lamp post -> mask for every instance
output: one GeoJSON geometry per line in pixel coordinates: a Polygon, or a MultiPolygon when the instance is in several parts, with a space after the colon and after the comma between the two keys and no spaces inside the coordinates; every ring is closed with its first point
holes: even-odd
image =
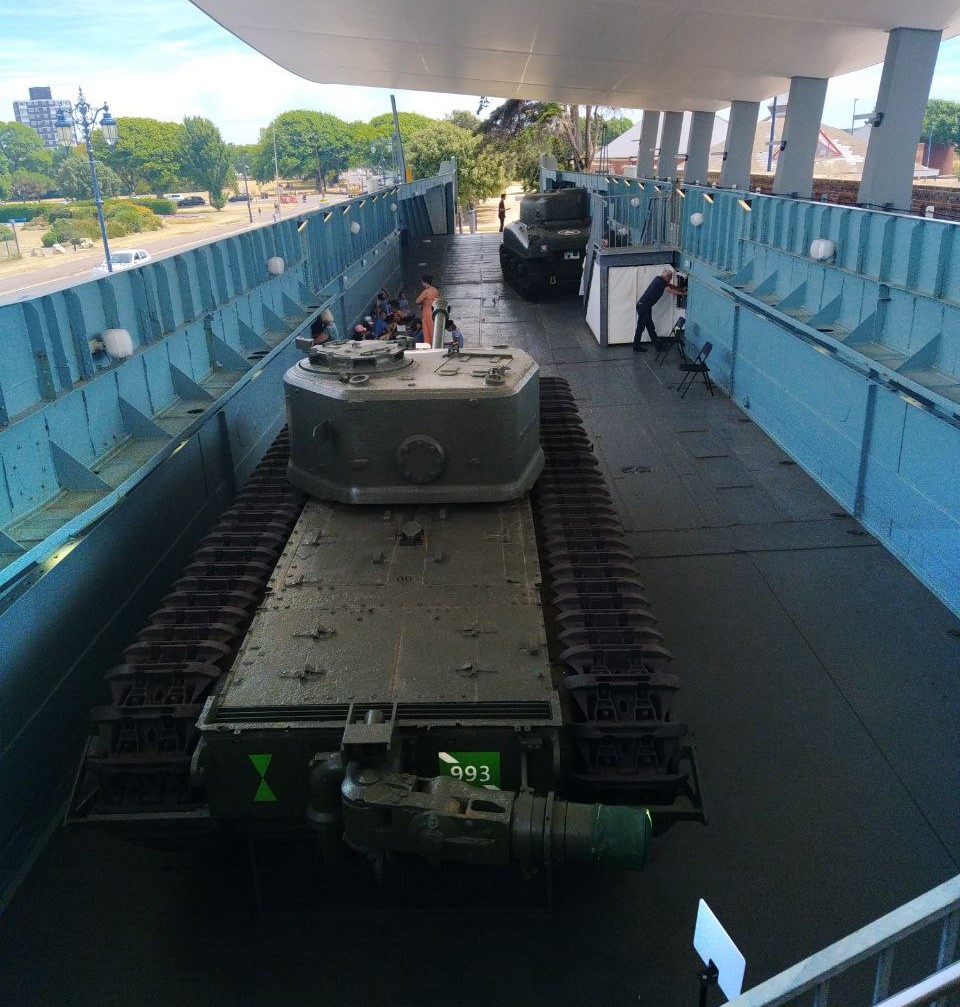
{"type": "Polygon", "coordinates": [[[59,109],[55,125],[58,141],[63,146],[71,146],[75,140],[74,125],[80,128],[86,148],[91,176],[92,186],[108,272],[112,273],[113,269],[103,211],[103,201],[97,177],[93,151],[90,140],[92,130],[99,123],[105,141],[111,148],[117,141],[117,123],[110,112],[106,101],[102,107],[94,108],[85,100],[81,87],[78,95],[78,99],[69,116],[62,105],[59,109]]]}
{"type": "Polygon", "coordinates": [[[240,167],[242,172],[248,212],[249,222],[253,224],[252,210],[249,192],[248,182],[249,168],[248,162],[244,159],[240,167]]]}

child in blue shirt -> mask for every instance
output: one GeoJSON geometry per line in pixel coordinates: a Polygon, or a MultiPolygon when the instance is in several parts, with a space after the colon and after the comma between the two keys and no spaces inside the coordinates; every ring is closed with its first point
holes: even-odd
{"type": "Polygon", "coordinates": [[[456,345],[459,349],[463,349],[464,345],[464,337],[452,319],[447,321],[445,328],[445,346],[451,346],[456,345]]]}

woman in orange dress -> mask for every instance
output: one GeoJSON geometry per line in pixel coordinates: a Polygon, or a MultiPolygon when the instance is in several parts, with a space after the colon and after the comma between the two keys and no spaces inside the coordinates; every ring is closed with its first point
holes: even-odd
{"type": "Polygon", "coordinates": [[[432,345],[433,337],[433,316],[432,311],[435,300],[440,296],[440,292],[432,283],[432,275],[424,274],[421,279],[423,289],[416,299],[416,303],[422,305],[422,322],[423,332],[422,341],[432,345]]]}

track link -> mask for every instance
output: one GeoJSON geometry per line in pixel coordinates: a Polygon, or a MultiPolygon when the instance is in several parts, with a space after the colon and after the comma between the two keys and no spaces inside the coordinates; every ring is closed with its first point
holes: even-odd
{"type": "Polygon", "coordinates": [[[532,494],[548,619],[552,618],[554,656],[562,671],[560,687],[569,699],[567,735],[577,763],[568,775],[570,793],[579,799],[651,804],[663,814],[702,819],[702,805],[686,726],[672,718],[672,704],[680,679],[668,669],[673,656],[665,649],[604,477],[566,380],[541,376],[541,438],[547,466],[532,494]],[[681,810],[669,807],[683,798],[681,810]]]}
{"type": "Polygon", "coordinates": [[[74,808],[88,794],[83,812],[103,815],[192,811],[202,806],[205,795],[191,783],[191,762],[198,739],[196,723],[206,699],[215,692],[228,669],[266,590],[269,578],[302,509],[305,496],[286,482],[289,439],[285,429],[276,439],[230,506],[199,544],[181,576],[124,653],[121,663],[105,673],[110,691],[110,705],[95,708],[90,715],[98,733],[89,743],[74,808]]]}

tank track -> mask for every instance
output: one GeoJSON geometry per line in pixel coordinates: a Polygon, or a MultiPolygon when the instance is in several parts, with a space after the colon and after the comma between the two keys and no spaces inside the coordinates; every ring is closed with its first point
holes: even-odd
{"type": "MultiPolygon", "coordinates": [[[[703,819],[696,769],[685,726],[671,718],[671,703],[680,681],[666,669],[673,658],[664,647],[602,473],[567,381],[541,377],[541,437],[547,465],[531,496],[543,581],[544,613],[564,701],[567,742],[565,797],[578,800],[651,805],[661,823],[680,818],[703,819]]],[[[203,811],[206,796],[190,770],[199,735],[196,725],[204,704],[218,689],[267,590],[268,581],[302,509],[306,497],[287,483],[288,435],[284,429],[212,531],[198,544],[191,561],[115,667],[106,673],[111,703],[91,711],[97,733],[89,740],[70,818],[182,814],[203,811]]]]}
{"type": "Polygon", "coordinates": [[[679,687],[679,677],[667,670],[673,656],[664,647],[604,477],[566,380],[541,376],[541,441],[547,462],[532,495],[548,628],[552,628],[550,653],[561,670],[560,689],[567,699],[566,734],[577,759],[566,775],[569,796],[580,800],[646,804],[666,819],[704,819],[695,762],[686,726],[672,718],[672,700],[679,687]]]}
{"type": "Polygon", "coordinates": [[[196,724],[204,704],[224,676],[267,589],[268,580],[303,507],[305,496],[286,482],[289,436],[285,428],[273,443],[229,507],[199,544],[173,588],[123,655],[122,663],[106,673],[112,702],[90,713],[98,733],[90,740],[75,799],[74,814],[94,813],[98,815],[192,811],[203,806],[204,794],[191,783],[191,763],[198,739],[196,724]]]}

